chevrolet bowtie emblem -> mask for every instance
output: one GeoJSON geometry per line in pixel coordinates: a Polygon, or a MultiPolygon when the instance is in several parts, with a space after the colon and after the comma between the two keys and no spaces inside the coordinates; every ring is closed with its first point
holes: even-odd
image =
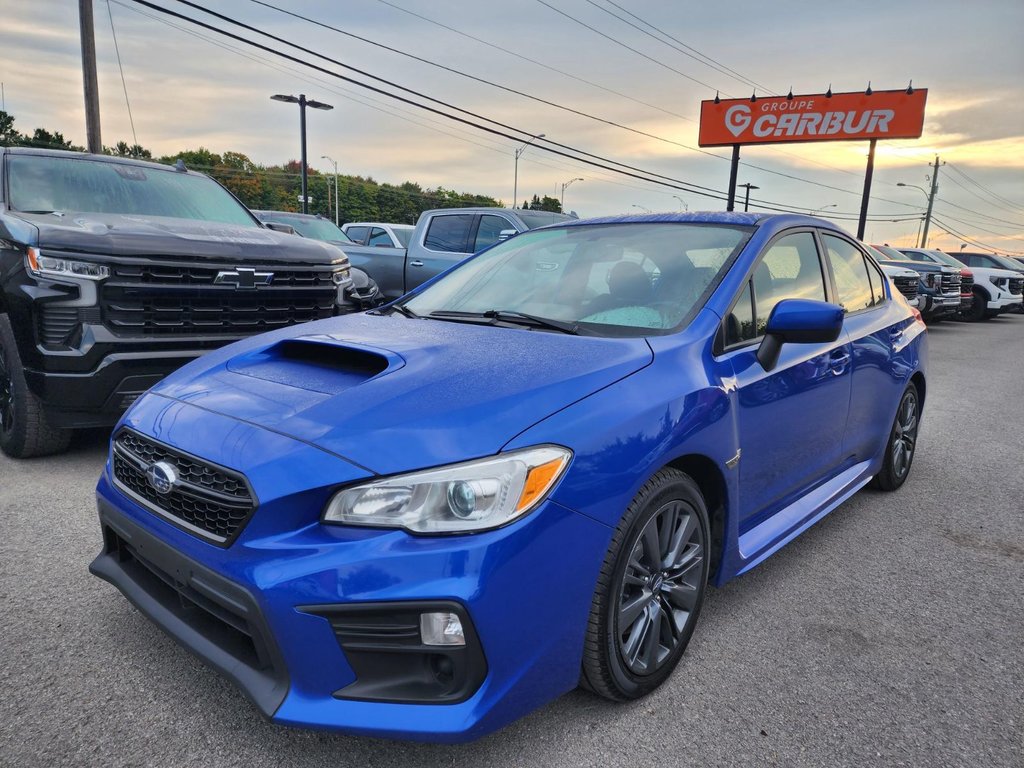
{"type": "Polygon", "coordinates": [[[273,279],[274,273],[270,272],[261,272],[251,268],[237,267],[233,270],[219,271],[214,280],[214,284],[225,285],[233,285],[239,289],[254,289],[260,286],[270,285],[273,279]]]}

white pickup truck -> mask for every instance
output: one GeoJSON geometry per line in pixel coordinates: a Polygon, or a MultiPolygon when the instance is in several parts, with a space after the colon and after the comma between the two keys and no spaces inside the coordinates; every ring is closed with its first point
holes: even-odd
{"type": "MultiPolygon", "coordinates": [[[[1019,272],[1011,269],[986,266],[976,266],[972,264],[970,268],[974,275],[974,302],[967,316],[971,319],[977,321],[989,318],[1008,311],[1014,310],[1022,303],[1022,290],[1024,279],[1019,272]]],[[[937,250],[914,248],[901,248],[902,252],[915,261],[935,263],[967,268],[967,264],[954,256],[937,250]]]]}

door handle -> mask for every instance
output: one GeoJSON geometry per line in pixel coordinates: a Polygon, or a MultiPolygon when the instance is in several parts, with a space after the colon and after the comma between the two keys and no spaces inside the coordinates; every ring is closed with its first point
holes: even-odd
{"type": "Polygon", "coordinates": [[[896,325],[889,328],[889,332],[890,338],[894,342],[901,338],[903,334],[903,329],[900,325],[896,325]]]}
{"type": "Polygon", "coordinates": [[[829,367],[832,373],[836,376],[842,375],[845,371],[851,359],[850,354],[842,350],[835,350],[830,354],[829,367]]]}
{"type": "Polygon", "coordinates": [[[425,266],[423,262],[419,260],[415,260],[410,262],[410,266],[419,267],[425,266]]]}

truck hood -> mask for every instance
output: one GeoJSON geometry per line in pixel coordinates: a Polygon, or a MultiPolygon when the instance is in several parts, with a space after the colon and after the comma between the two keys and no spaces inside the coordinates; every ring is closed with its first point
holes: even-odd
{"type": "Polygon", "coordinates": [[[269,263],[331,263],[345,258],[338,248],[319,241],[305,239],[256,226],[251,227],[189,219],[134,215],[66,212],[62,214],[31,214],[10,212],[12,216],[31,224],[38,232],[36,245],[45,250],[125,256],[185,257],[189,260],[230,260],[253,259],[269,263]]]}
{"type": "Polygon", "coordinates": [[[257,425],[319,447],[378,474],[390,474],[494,454],[519,433],[553,413],[647,366],[654,355],[643,338],[613,339],[574,336],[520,329],[365,314],[334,318],[242,341],[199,359],[164,380],[151,392],[257,425]]]}

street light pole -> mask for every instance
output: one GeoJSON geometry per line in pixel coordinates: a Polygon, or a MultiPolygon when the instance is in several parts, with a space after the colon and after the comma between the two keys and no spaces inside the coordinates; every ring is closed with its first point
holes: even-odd
{"type": "Polygon", "coordinates": [[[335,212],[335,222],[336,226],[340,226],[339,211],[338,188],[338,163],[328,156],[324,155],[320,159],[326,159],[334,165],[334,182],[335,212]]]}
{"type": "Polygon", "coordinates": [[[522,146],[515,150],[514,183],[514,191],[512,204],[512,208],[517,208],[518,183],[518,161],[521,155],[525,152],[526,148],[536,140],[545,137],[545,134],[541,133],[532,137],[522,146]]]}
{"type": "Polygon", "coordinates": [[[298,96],[277,94],[269,98],[273,100],[299,104],[300,114],[301,177],[301,212],[304,214],[308,213],[308,195],[306,127],[306,120],[305,111],[307,106],[317,109],[326,110],[334,109],[332,105],[312,100],[308,100],[303,93],[298,96]]]}
{"type": "Polygon", "coordinates": [[[648,214],[652,212],[651,209],[641,205],[636,204],[632,204],[632,207],[635,207],[639,209],[648,214]]]}
{"type": "Polygon", "coordinates": [[[564,197],[566,188],[576,181],[581,181],[585,180],[581,177],[577,177],[570,180],[561,184],[561,191],[560,206],[562,209],[563,214],[564,212],[564,197]]]}
{"type": "Polygon", "coordinates": [[[833,208],[838,207],[838,204],[830,204],[817,209],[813,210],[810,215],[813,216],[829,208],[833,208]]]}
{"type": "Polygon", "coordinates": [[[688,211],[688,205],[681,197],[677,195],[673,195],[673,198],[677,200],[679,203],[682,211],[688,211]]]}
{"type": "Polygon", "coordinates": [[[745,188],[745,196],[744,211],[747,212],[749,208],[750,191],[761,189],[757,186],[749,183],[747,183],[736,185],[745,188]]]}
{"type": "Polygon", "coordinates": [[[936,155],[931,178],[931,183],[930,192],[919,186],[898,182],[896,186],[903,187],[911,187],[919,190],[926,196],[928,203],[924,219],[924,224],[920,242],[918,247],[923,248],[927,248],[928,234],[932,214],[934,201],[938,188],[938,171],[940,164],[940,160],[938,155],[936,155]]]}

